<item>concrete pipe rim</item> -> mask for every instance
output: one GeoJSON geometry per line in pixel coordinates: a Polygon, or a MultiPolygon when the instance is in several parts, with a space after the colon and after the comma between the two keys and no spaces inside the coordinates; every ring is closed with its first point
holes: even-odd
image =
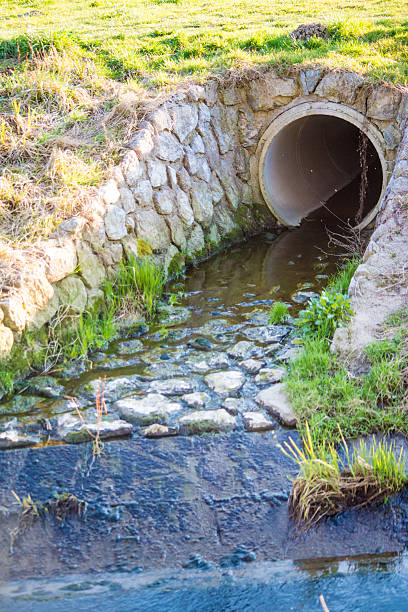
{"type": "Polygon", "coordinates": [[[264,179],[266,158],[271,144],[274,139],[283,129],[297,120],[310,116],[320,115],[331,116],[345,121],[353,125],[365,134],[374,147],[381,165],[382,175],[382,182],[381,191],[377,203],[354,229],[359,230],[367,227],[379,212],[388,181],[387,163],[384,153],[386,147],[381,132],[366,116],[352,108],[337,103],[312,101],[313,102],[304,102],[283,110],[274,118],[260,139],[257,150],[259,160],[258,165],[258,179],[262,195],[268,207],[276,218],[284,225],[288,227],[294,227],[293,223],[288,222],[276,209],[269,193],[264,179]]]}

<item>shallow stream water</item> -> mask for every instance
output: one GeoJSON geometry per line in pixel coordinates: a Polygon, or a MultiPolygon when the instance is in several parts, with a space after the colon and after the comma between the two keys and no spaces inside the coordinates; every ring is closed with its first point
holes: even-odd
{"type": "MultiPolygon", "coordinates": [[[[275,300],[287,301],[294,316],[312,293],[320,291],[339,262],[335,253],[328,254],[327,236],[318,224],[309,222],[297,230],[259,236],[238,247],[223,252],[188,272],[185,280],[174,282],[169,290],[180,295],[179,305],[167,310],[167,319],[143,330],[134,337],[117,340],[85,361],[53,373],[57,384],[61,385],[60,398],[20,395],[31,398],[31,410],[18,414],[18,427],[33,437],[33,447],[0,452],[0,610],[89,610],[93,609],[161,611],[321,610],[318,595],[323,594],[331,610],[407,610],[408,604],[404,591],[408,585],[407,561],[402,554],[408,542],[408,496],[404,493],[384,507],[341,514],[305,532],[296,528],[288,514],[287,501],[296,467],[281,453],[280,444],[298,434],[281,426],[270,414],[262,413],[271,426],[263,433],[248,433],[242,414],[244,410],[263,412],[253,398],[270,383],[247,372],[240,362],[251,355],[268,368],[281,363],[290,342],[287,330],[268,326],[268,310],[275,300]],[[157,387],[180,407],[167,421],[177,435],[171,438],[147,439],[144,435],[146,423],[135,425],[132,439],[106,441],[101,457],[93,458],[91,444],[65,445],[59,419],[76,413],[66,395],[75,395],[86,419],[91,418],[96,380],[107,374],[106,398],[110,414],[116,415],[117,400],[143,397],[157,387]],[[196,436],[180,429],[180,419],[199,410],[213,410],[225,406],[226,395],[207,386],[205,377],[212,372],[223,372],[226,377],[231,370],[242,372],[242,386],[231,393],[235,405],[229,408],[235,418],[233,431],[196,436]],[[18,524],[18,511],[12,491],[42,502],[57,494],[71,492],[89,504],[85,518],[69,517],[59,522],[49,517],[37,521],[10,539],[18,524]],[[184,396],[192,392],[205,393],[204,404],[197,409],[190,406],[184,396]],[[251,342],[248,355],[234,356],[233,348],[242,340],[251,342]],[[181,378],[188,389],[174,391],[172,384],[181,378]]],[[[16,417],[10,402],[2,426],[16,417]]]]}

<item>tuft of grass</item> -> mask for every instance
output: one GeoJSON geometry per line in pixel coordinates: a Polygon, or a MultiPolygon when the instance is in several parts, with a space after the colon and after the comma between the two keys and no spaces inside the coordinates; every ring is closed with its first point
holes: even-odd
{"type": "Polygon", "coordinates": [[[275,324],[284,323],[289,320],[289,307],[286,303],[277,301],[279,302],[275,302],[269,311],[269,324],[275,324]]]}
{"type": "Polygon", "coordinates": [[[408,479],[405,469],[405,462],[401,452],[397,458],[395,452],[395,444],[388,444],[384,441],[377,441],[374,436],[369,447],[363,439],[351,454],[339,426],[338,429],[345,458],[344,462],[337,448],[332,444],[328,444],[324,441],[317,445],[313,440],[307,423],[302,440],[302,449],[291,439],[284,444],[283,452],[298,464],[300,471],[293,483],[289,502],[291,514],[299,524],[303,524],[308,527],[327,517],[348,509],[386,502],[389,496],[398,492],[404,487],[408,479]]]}
{"type": "Polygon", "coordinates": [[[361,257],[355,256],[346,261],[336,274],[329,278],[328,283],[328,288],[330,292],[343,294],[347,294],[348,289],[352,278],[357,268],[361,262],[361,257]]]}
{"type": "Polygon", "coordinates": [[[48,371],[62,361],[85,357],[91,350],[100,349],[116,337],[121,328],[127,328],[145,316],[151,320],[155,315],[158,301],[163,293],[166,276],[163,268],[154,263],[149,256],[141,258],[130,258],[128,262],[122,261],[115,277],[106,282],[104,288],[104,301],[78,316],[70,315],[68,307],[61,307],[48,325],[35,334],[26,331],[20,343],[13,346],[10,356],[0,361],[0,399],[13,392],[14,382],[32,371],[37,372],[48,371]]]}

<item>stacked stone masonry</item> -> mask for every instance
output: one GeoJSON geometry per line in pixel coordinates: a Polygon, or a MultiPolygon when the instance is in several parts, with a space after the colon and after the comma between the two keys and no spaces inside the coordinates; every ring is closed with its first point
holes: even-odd
{"type": "Polygon", "coordinates": [[[35,259],[22,257],[20,277],[0,298],[0,355],[6,355],[25,329],[36,330],[48,323],[61,307],[73,314],[79,314],[102,298],[102,283],[115,269],[122,258],[141,255],[145,241],[152,247],[154,257],[168,270],[176,262],[179,267],[186,261],[198,261],[223,245],[236,241],[277,224],[263,199],[259,188],[257,146],[262,135],[274,119],[283,111],[305,101],[324,100],[344,104],[364,114],[382,133],[385,145],[385,154],[391,174],[407,109],[407,98],[399,91],[388,86],[367,84],[359,75],[346,72],[328,72],[310,69],[297,71],[284,78],[268,72],[235,84],[228,81],[209,80],[205,85],[193,85],[184,93],[176,93],[166,99],[142,122],[128,143],[121,162],[115,167],[106,183],[99,188],[92,204],[92,221],[77,216],[62,223],[50,238],[37,246],[35,259]]]}

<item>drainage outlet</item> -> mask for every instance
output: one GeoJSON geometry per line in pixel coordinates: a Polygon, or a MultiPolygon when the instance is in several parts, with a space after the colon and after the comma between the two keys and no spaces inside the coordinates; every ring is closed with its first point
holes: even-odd
{"type": "Polygon", "coordinates": [[[268,206],[277,218],[286,226],[297,226],[303,218],[318,217],[328,223],[349,223],[357,228],[363,228],[375,217],[385,190],[387,179],[387,164],[383,152],[385,148],[381,133],[361,114],[347,107],[332,103],[309,103],[295,106],[279,115],[265,132],[259,144],[260,157],[259,176],[261,191],[268,206]]]}

